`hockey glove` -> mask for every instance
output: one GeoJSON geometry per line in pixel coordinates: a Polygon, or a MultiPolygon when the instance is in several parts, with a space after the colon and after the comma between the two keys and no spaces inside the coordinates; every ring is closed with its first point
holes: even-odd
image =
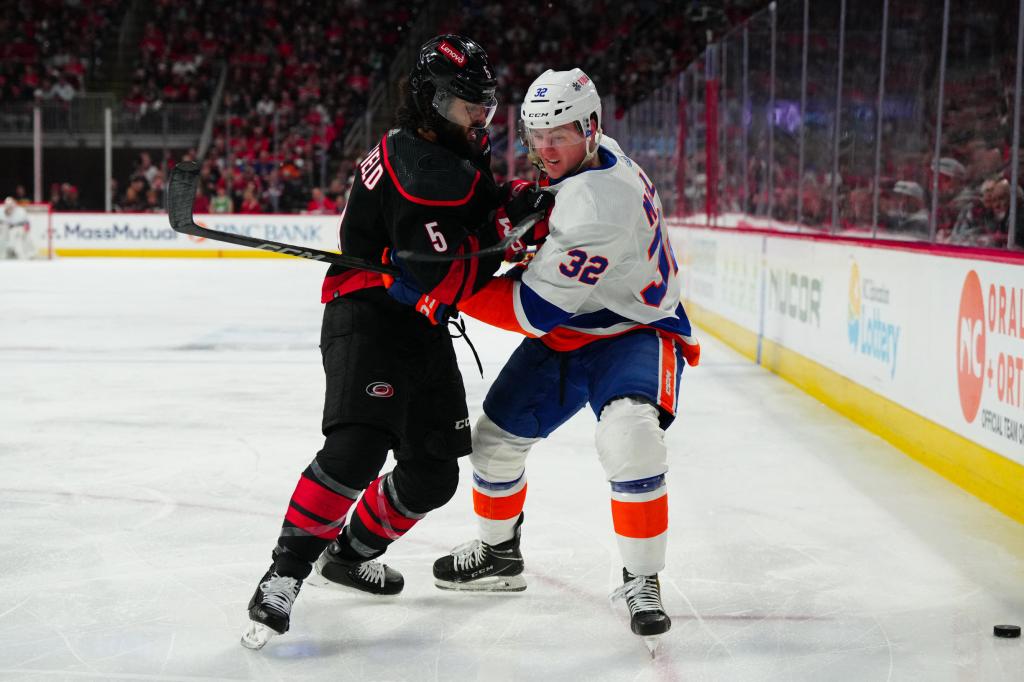
{"type": "Polygon", "coordinates": [[[449,306],[428,295],[421,292],[402,262],[391,248],[385,248],[382,257],[382,263],[397,266],[402,273],[397,276],[381,274],[388,295],[398,302],[412,306],[427,318],[433,326],[447,321],[449,315],[449,306]]]}
{"type": "Polygon", "coordinates": [[[510,245],[505,254],[505,260],[514,261],[529,246],[537,246],[543,243],[549,231],[548,219],[556,201],[552,193],[537,189],[534,184],[523,180],[513,180],[503,185],[506,202],[497,209],[496,219],[500,240],[504,238],[527,220],[534,219],[535,223],[526,233],[510,245]]]}

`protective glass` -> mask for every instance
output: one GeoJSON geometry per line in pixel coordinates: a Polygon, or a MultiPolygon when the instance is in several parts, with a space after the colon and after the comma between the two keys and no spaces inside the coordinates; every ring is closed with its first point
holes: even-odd
{"type": "Polygon", "coordinates": [[[589,135],[590,131],[588,129],[586,137],[581,131],[578,123],[570,123],[554,128],[528,128],[521,119],[518,124],[519,137],[524,146],[531,150],[553,147],[561,147],[577,145],[584,141],[589,135]]]}
{"type": "Polygon", "coordinates": [[[458,125],[469,128],[480,129],[486,128],[490,123],[496,110],[497,102],[493,96],[487,104],[481,104],[469,102],[458,97],[446,90],[440,89],[436,93],[431,104],[442,117],[458,125]]]}

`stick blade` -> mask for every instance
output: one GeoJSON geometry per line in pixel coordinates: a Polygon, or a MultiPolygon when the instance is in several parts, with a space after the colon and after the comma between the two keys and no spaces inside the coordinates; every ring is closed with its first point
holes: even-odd
{"type": "Polygon", "coordinates": [[[182,161],[172,169],[167,192],[167,209],[170,225],[177,232],[195,235],[197,227],[193,219],[193,208],[195,195],[199,180],[199,164],[194,161],[182,161]]]}

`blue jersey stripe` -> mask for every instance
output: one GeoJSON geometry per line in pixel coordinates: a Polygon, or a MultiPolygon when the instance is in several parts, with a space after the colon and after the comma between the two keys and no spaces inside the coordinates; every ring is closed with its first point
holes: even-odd
{"type": "Polygon", "coordinates": [[[691,329],[689,321],[681,304],[678,304],[674,315],[649,323],[640,323],[606,309],[590,313],[585,313],[571,317],[564,323],[569,326],[582,329],[605,329],[621,323],[643,324],[658,329],[685,336],[691,336],[691,329]]]}
{"type": "Polygon", "coordinates": [[[521,283],[519,289],[520,303],[530,325],[539,331],[547,332],[571,318],[571,313],[565,311],[544,299],[525,284],[521,283]]]}

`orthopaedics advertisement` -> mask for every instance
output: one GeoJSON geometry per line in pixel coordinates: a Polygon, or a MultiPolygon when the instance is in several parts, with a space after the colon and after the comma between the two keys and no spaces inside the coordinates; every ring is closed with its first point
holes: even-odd
{"type": "MultiPolygon", "coordinates": [[[[231,255],[240,256],[265,255],[259,251],[245,247],[177,233],[170,226],[166,214],[53,213],[50,219],[53,231],[53,246],[57,256],[90,255],[190,255],[231,255]]],[[[219,231],[321,250],[338,250],[338,229],[341,215],[241,215],[201,214],[195,216],[196,222],[202,226],[219,231]]]]}
{"type": "Polygon", "coordinates": [[[758,233],[686,227],[671,230],[674,247],[680,259],[684,299],[754,334],[759,352],[766,340],[793,352],[985,448],[1024,466],[1024,269],[1018,264],[903,249],[871,247],[855,243],[758,233]]]}

